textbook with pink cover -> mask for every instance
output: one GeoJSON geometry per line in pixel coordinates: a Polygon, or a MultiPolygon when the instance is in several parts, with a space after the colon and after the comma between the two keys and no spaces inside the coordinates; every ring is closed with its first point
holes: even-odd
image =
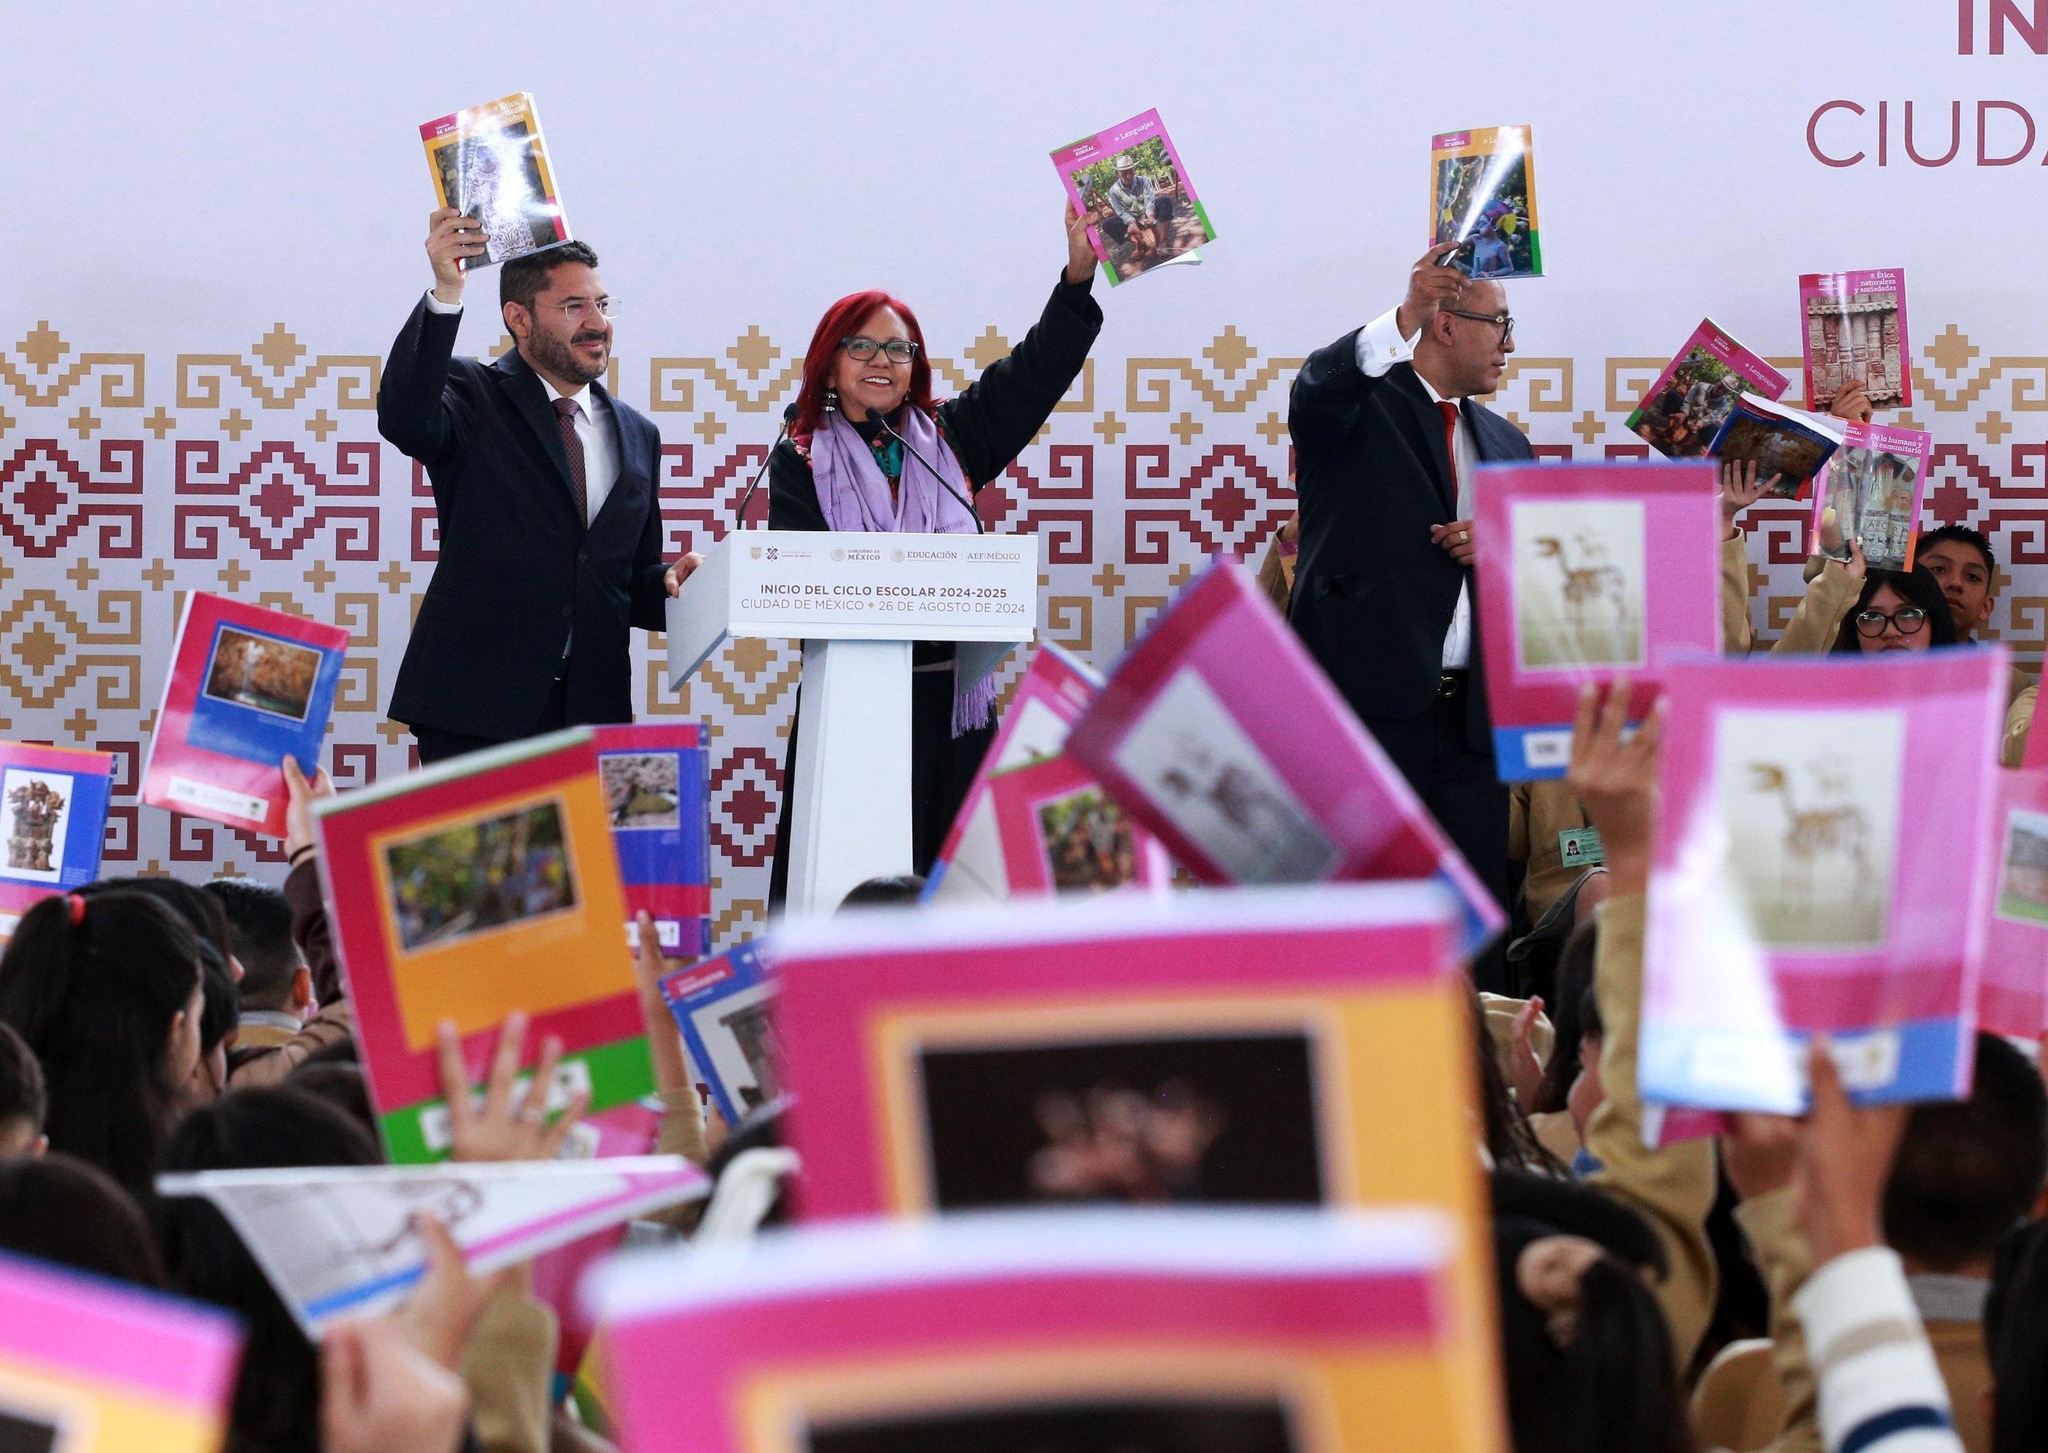
{"type": "Polygon", "coordinates": [[[2048,771],[2001,771],[1991,870],[1996,874],[1987,902],[1989,915],[1978,1003],[1981,1030],[2032,1041],[2048,1030],[2048,771]]]}
{"type": "MultiPolygon", "coordinates": [[[[1480,465],[1474,481],[1480,631],[1499,776],[1504,782],[1561,776],[1569,764],[1573,719],[1581,686],[1623,678],[1656,684],[1658,664],[1673,650],[1719,650],[1719,559],[1722,528],[1715,472],[1704,462],[1480,465]]],[[[1655,691],[1637,691],[1631,709],[1648,711],[1655,691]]]]}
{"type": "Polygon", "coordinates": [[[1639,1084],[1645,1100],[1699,1108],[1797,1113],[1805,1106],[1804,1043],[1814,1033],[1829,1035],[1849,1089],[1861,1101],[1952,1099],[1968,1093],[1997,825],[1997,757],[2008,675],[2007,652],[1994,647],[1802,660],[1684,660],[1668,667],[1663,772],[1649,895],[1639,1084]],[[1924,811],[1934,801],[1943,807],[1937,830],[1924,811]]]}
{"type": "Polygon", "coordinates": [[[1198,248],[1215,239],[1215,231],[1156,108],[1054,151],[1051,157],[1074,209],[1091,220],[1089,236],[1113,287],[1163,263],[1200,260],[1198,248]]]}
{"type": "Polygon", "coordinates": [[[274,837],[285,834],[286,793],[281,763],[289,754],[311,778],[317,770],[350,635],[347,629],[201,592],[186,597],[143,773],[142,802],[274,837]]]}
{"type": "Polygon", "coordinates": [[[1184,590],[1126,655],[1067,742],[1071,753],[1202,882],[1260,884],[1437,877],[1451,887],[1465,907],[1467,946],[1477,946],[1505,926],[1502,912],[1389,759],[1261,593],[1248,570],[1220,559],[1184,590]]]}
{"type": "Polygon", "coordinates": [[[1781,398],[1790,381],[1762,358],[1748,350],[1710,319],[1705,319],[1646,392],[1624,425],[1669,458],[1690,458],[1706,454],[1708,446],[1742,394],[1754,392],[1774,401],[1781,398]]]}
{"type": "Polygon", "coordinates": [[[1065,755],[998,774],[989,780],[1010,897],[1168,886],[1171,880],[1171,859],[1153,835],[1135,822],[1077,759],[1065,755]]]}
{"type": "Polygon", "coordinates": [[[1907,408],[1913,403],[1904,272],[1897,268],[1802,275],[1799,280],[1806,408],[1825,412],[1845,390],[1861,386],[1876,409],[1907,408]]]}
{"type": "Polygon", "coordinates": [[[1851,541],[1859,541],[1868,567],[1902,571],[1912,569],[1932,446],[1932,434],[1918,429],[1850,422],[1845,426],[1843,446],[1833,455],[1821,486],[1817,488],[1811,521],[1809,553],[1849,560],[1851,541]]]}
{"type": "Polygon", "coordinates": [[[773,1448],[825,1453],[974,1449],[976,1453],[1042,1453],[1046,1450],[1228,1450],[1238,1453],[1394,1448],[1442,1453],[1498,1453],[1504,1446],[1496,1352],[1474,1367],[1464,1348],[1475,1332],[1492,1341],[1490,1315],[1471,1327],[1455,1296],[1458,1227],[1423,1208],[1376,1212],[1198,1212],[1160,1207],[1140,1216],[1114,1212],[1014,1213],[918,1224],[865,1222],[781,1232],[750,1245],[699,1248],[686,1257],[621,1257],[592,1279],[587,1295],[604,1323],[627,1449],[741,1453],[773,1448]]]}

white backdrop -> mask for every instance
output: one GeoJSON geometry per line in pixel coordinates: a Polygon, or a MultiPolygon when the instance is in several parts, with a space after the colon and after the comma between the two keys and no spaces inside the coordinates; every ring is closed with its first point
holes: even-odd
{"type": "MultiPolygon", "coordinates": [[[[1440,129],[1532,123],[1546,279],[1510,285],[1521,355],[1498,401],[1548,452],[1595,459],[1636,445],[1619,425],[1641,388],[1705,313],[1796,375],[1800,271],[1904,266],[1919,424],[1938,440],[1930,515],[1987,526],[2015,570],[1996,627],[2038,658],[2048,611],[2048,329],[2038,276],[2048,101],[2021,118],[2048,68],[2023,26],[1993,27],[1989,0],[1827,0],[1698,8],[1592,3],[1486,7],[1186,4],[1152,15],[1071,4],[541,7],[510,0],[492,6],[86,5],[10,13],[0,92],[15,232],[0,307],[0,735],[104,747],[134,769],[159,691],[181,591],[226,590],[350,625],[358,640],[333,737],[336,775],[349,782],[405,767],[405,739],[381,713],[432,560],[431,512],[407,461],[377,440],[371,408],[378,359],[429,276],[420,244],[432,195],[415,128],[426,119],[522,88],[537,94],[568,213],[622,304],[615,387],[662,425],[673,545],[718,529],[768,439],[820,310],[856,287],[889,287],[918,308],[946,391],[957,390],[1035,318],[1063,255],[1051,148],[1157,105],[1221,234],[1205,263],[1098,290],[1109,317],[1090,372],[994,501],[1000,525],[1048,535],[1047,632],[1106,666],[1191,568],[1217,550],[1254,551],[1288,508],[1285,389],[1300,356],[1393,303],[1427,232],[1427,141],[1440,129]],[[2029,147],[2013,165],[1978,165],[1979,102],[1990,160],[2029,147]]],[[[717,742],[715,896],[722,942],[756,927],[794,657],[735,647],[683,698],[644,686],[644,709],[710,717],[717,742]]],[[[275,861],[266,843],[134,807],[132,777],[109,839],[109,869],[203,874],[275,861]]],[[[1790,606],[1802,536],[1788,513],[1757,524],[1757,622],[1768,634],[1790,606]]],[[[501,336],[489,273],[474,287],[461,347],[491,352],[501,336]]]]}

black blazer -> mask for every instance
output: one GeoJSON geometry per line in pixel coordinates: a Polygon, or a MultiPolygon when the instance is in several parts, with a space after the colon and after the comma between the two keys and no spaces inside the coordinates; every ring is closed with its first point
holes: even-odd
{"type": "MultiPolygon", "coordinates": [[[[1429,526],[1454,520],[1456,503],[1442,417],[1409,363],[1398,364],[1381,377],[1369,378],[1357,367],[1355,331],[1309,357],[1291,388],[1289,426],[1295,447],[1300,530],[1296,580],[1288,614],[1295,630],[1357,714],[1380,735],[1382,727],[1419,718],[1433,708],[1443,650],[1462,582],[1473,585],[1473,628],[1467,734],[1473,749],[1492,752],[1480,648],[1476,580],[1429,537],[1429,526]]],[[[1525,436],[1507,421],[1467,398],[1460,409],[1483,461],[1529,460],[1533,453],[1525,436]]]]}
{"type": "Polygon", "coordinates": [[[619,476],[587,532],[579,520],[559,425],[542,382],[515,349],[491,365],[451,355],[461,315],[432,313],[421,300],[393,345],[377,401],[382,436],[427,467],[439,523],[439,559],[418,612],[389,707],[393,720],[502,741],[537,731],[573,631],[574,651],[566,664],[567,718],[571,723],[631,721],[630,626],[657,631],[665,626],[663,531],[656,490],[660,435],[651,420],[592,385],[609,406],[617,449],[619,476]]]}

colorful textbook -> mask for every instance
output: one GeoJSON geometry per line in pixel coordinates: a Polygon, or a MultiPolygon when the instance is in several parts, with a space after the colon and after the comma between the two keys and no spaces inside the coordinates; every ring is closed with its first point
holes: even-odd
{"type": "Polygon", "coordinates": [[[1182,259],[1200,260],[1196,250],[1217,235],[1156,109],[1052,152],[1052,159],[1074,208],[1091,222],[1089,236],[1113,286],[1160,265],[1182,259]]]}
{"type": "Polygon", "coordinates": [[[1705,319],[1646,392],[1624,425],[1669,458],[1688,458],[1703,455],[1742,394],[1754,393],[1776,402],[1783,394],[1790,381],[1763,359],[1748,350],[1710,319],[1705,319]]]}
{"type": "Polygon", "coordinates": [[[1753,393],[1737,398],[1706,451],[1722,463],[1756,463],[1759,480],[1767,484],[1772,497],[1803,498],[1807,485],[1843,443],[1843,422],[1806,412],[1753,393]]]}
{"type": "Polygon", "coordinates": [[[1363,1453],[1367,1450],[1497,1453],[1506,1447],[1493,1352],[1476,1372],[1460,1358],[1467,1329],[1453,1297],[1455,1229],[1423,1209],[1331,1216],[1300,1212],[1210,1213],[1164,1210],[1139,1218],[1111,1213],[1013,1214],[919,1226],[867,1223],[780,1233],[749,1246],[706,1248],[685,1257],[623,1257],[592,1279],[588,1293],[604,1319],[628,1450],[688,1449],[695,1453],[938,1453],[1045,1453],[1049,1450],[1227,1450],[1233,1453],[1363,1453]]]}
{"type": "MultiPolygon", "coordinates": [[[[1480,632],[1499,775],[1504,782],[1561,776],[1569,764],[1572,723],[1581,686],[1622,677],[1656,680],[1655,665],[1675,649],[1719,650],[1719,543],[1723,531],[1714,470],[1706,463],[1482,464],[1474,478],[1480,632]]],[[[1637,693],[1638,709],[1647,710],[1654,696],[1637,693]]]]}
{"type": "Polygon", "coordinates": [[[1903,268],[1802,275],[1799,282],[1807,407],[1825,411],[1845,389],[1861,385],[1874,408],[1909,408],[1912,396],[1903,268]]]}
{"type": "Polygon", "coordinates": [[[234,1318],[219,1309],[178,1300],[37,1261],[0,1255],[0,1451],[21,1453],[214,1453],[222,1446],[243,1336],[234,1318]]]}
{"type": "Polygon", "coordinates": [[[647,911],[654,919],[659,947],[665,957],[695,960],[710,950],[709,791],[703,726],[694,722],[674,725],[601,725],[594,728],[599,768],[626,900],[628,945],[638,947],[637,913],[647,911]]]}
{"type": "Polygon", "coordinates": [[[1989,914],[1978,1002],[1979,1029],[2031,1041],[2048,1032],[2048,771],[2000,771],[1998,804],[1994,828],[1993,888],[1986,901],[1989,914]]]}
{"type": "Polygon", "coordinates": [[[228,1220],[308,1339],[317,1339],[336,1320],[375,1315],[401,1303],[426,1272],[427,1250],[416,1220],[428,1212],[439,1219],[477,1277],[540,1255],[658,1208],[706,1196],[711,1183],[703,1171],[679,1155],[595,1160],[459,1164],[430,1169],[413,1166],[348,1166],[206,1171],[158,1176],[156,1190],[163,1197],[206,1197],[228,1220]]]}
{"type": "Polygon", "coordinates": [[[888,911],[787,923],[775,938],[778,1037],[787,1056],[788,1142],[806,1167],[796,1206],[801,1219],[946,1213],[1089,1204],[1434,1208],[1461,1229],[1453,1307],[1471,1337],[1460,1342],[1471,1389],[1488,1386],[1491,1267],[1477,1162],[1470,1151],[1470,987],[1462,968],[1460,906],[1440,885],[1408,882],[1069,899],[1043,904],[888,911]]]}
{"type": "Polygon", "coordinates": [[[780,1057],[771,1016],[775,987],[760,941],[748,941],[725,953],[663,975],[659,986],[694,1065],[728,1127],[738,1126],[751,1113],[777,1101],[781,1094],[780,1057]]]}
{"type": "Polygon", "coordinates": [[[1912,569],[1932,446],[1932,435],[1917,429],[1851,422],[1845,426],[1843,447],[1833,455],[1822,489],[1816,489],[1809,552],[1849,560],[1851,541],[1859,541],[1868,567],[1902,571],[1912,569]]]}
{"type": "Polygon", "coordinates": [[[1431,161],[1432,205],[1431,244],[1461,243],[1444,261],[1473,277],[1495,279],[1542,276],[1543,268],[1534,179],[1531,127],[1521,125],[1475,129],[1438,135],[1433,139],[1431,161]]]}
{"type": "Polygon", "coordinates": [[[40,899],[72,889],[98,878],[116,759],[107,753],[0,741],[0,821],[5,823],[6,852],[0,864],[0,946],[11,937],[22,913],[40,899]]]}
{"type": "Polygon", "coordinates": [[[575,728],[457,758],[314,804],[326,901],[352,907],[334,920],[335,942],[349,984],[371,1098],[393,1163],[439,1160],[449,1149],[436,1052],[436,1025],[455,1023],[472,1084],[481,1082],[502,1021],[515,1010],[531,1016],[530,1043],[552,1034],[565,1044],[550,1104],[587,1089],[593,1112],[630,1103],[654,1089],[631,959],[620,932],[626,911],[591,729],[575,728]]]}
{"type": "Polygon", "coordinates": [[[294,756],[310,777],[317,769],[350,634],[346,629],[196,591],[186,597],[143,773],[142,802],[270,836],[283,837],[286,796],[281,762],[294,756]]]}
{"type": "Polygon", "coordinates": [[[1639,1085],[1646,1100],[1694,1108],[1797,1113],[1804,1105],[1803,1044],[1815,1032],[1829,1035],[1850,1091],[1863,1101],[1951,1099],[1967,1093],[1993,867],[1998,791],[1996,764],[2009,664],[2002,647],[1799,661],[1686,660],[1669,666],[1661,798],[1650,883],[1639,1085]],[[1943,804],[1938,829],[1923,808],[1943,804]]]}
{"type": "Polygon", "coordinates": [[[1187,587],[1129,652],[1071,734],[1067,749],[1203,883],[1277,884],[1348,880],[1439,878],[1452,888],[1465,908],[1467,943],[1474,947],[1504,926],[1500,909],[1424,808],[1417,796],[1239,564],[1221,559],[1187,587]]]}
{"type": "Polygon", "coordinates": [[[451,207],[480,223],[487,253],[463,261],[465,269],[485,266],[568,241],[572,236],[557,191],[532,95],[519,93],[424,123],[420,131],[440,207],[451,207]]]}

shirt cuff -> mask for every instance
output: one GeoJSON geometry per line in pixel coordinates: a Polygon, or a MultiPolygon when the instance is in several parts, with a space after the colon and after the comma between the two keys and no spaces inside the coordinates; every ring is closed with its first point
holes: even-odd
{"type": "Polygon", "coordinates": [[[1420,328],[1413,336],[1405,337],[1399,332],[1397,307],[1389,310],[1359,330],[1356,341],[1356,359],[1360,371],[1368,377],[1380,377],[1397,364],[1413,360],[1415,343],[1420,339],[1420,328]]]}
{"type": "Polygon", "coordinates": [[[449,304],[441,301],[430,288],[425,295],[425,305],[429,312],[439,314],[460,314],[463,310],[462,304],[449,304]]]}

